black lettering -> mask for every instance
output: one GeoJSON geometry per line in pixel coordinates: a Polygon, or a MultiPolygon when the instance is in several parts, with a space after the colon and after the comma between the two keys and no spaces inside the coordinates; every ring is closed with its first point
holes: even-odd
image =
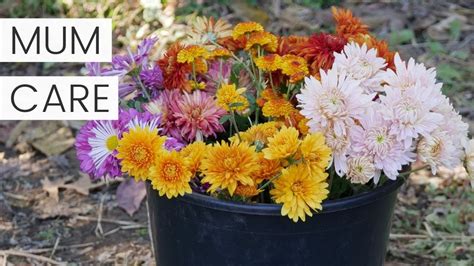
{"type": "Polygon", "coordinates": [[[49,27],[47,26],[45,30],[46,30],[45,42],[46,44],[46,49],[49,53],[54,54],[60,54],[65,51],[66,47],[66,27],[63,27],[62,43],[62,47],[61,50],[57,51],[53,51],[50,49],[49,38],[49,27]]]}
{"type": "Polygon", "coordinates": [[[65,112],[65,109],[61,100],[59,93],[58,93],[56,85],[53,85],[51,88],[50,92],[47,99],[44,107],[43,112],[46,112],[48,106],[60,106],[63,112],[65,112]],[[58,97],[59,102],[57,103],[51,103],[51,97],[54,91],[54,94],[55,92],[57,99],[58,97]]]}
{"type": "Polygon", "coordinates": [[[35,39],[36,39],[36,54],[40,54],[40,29],[38,26],[36,29],[33,34],[33,35],[30,40],[27,47],[26,48],[15,26],[12,29],[12,49],[13,54],[16,54],[16,39],[18,38],[19,43],[25,54],[27,54],[31,47],[35,39]]]}
{"type": "Polygon", "coordinates": [[[12,91],[11,98],[11,102],[14,108],[19,111],[22,112],[29,112],[33,111],[36,107],[37,106],[36,104],[31,107],[32,108],[26,109],[22,109],[17,106],[15,102],[15,95],[18,90],[22,87],[26,87],[31,89],[32,91],[37,92],[37,91],[33,86],[26,84],[22,84],[18,86],[12,91]]]}
{"type": "Polygon", "coordinates": [[[109,110],[105,109],[99,109],[98,106],[98,100],[104,100],[109,98],[107,97],[99,97],[98,94],[98,88],[102,87],[107,88],[110,86],[106,84],[96,84],[94,88],[95,97],[94,102],[94,108],[95,112],[109,112],[109,110]]]}
{"type": "Polygon", "coordinates": [[[83,85],[77,84],[71,84],[71,112],[74,112],[74,101],[76,101],[81,105],[83,110],[86,112],[88,112],[87,108],[86,107],[82,101],[87,98],[89,93],[87,87],[83,85]],[[76,87],[79,88],[83,88],[85,92],[84,96],[76,98],[74,95],[74,90],[76,87]]]}
{"type": "Polygon", "coordinates": [[[76,38],[84,54],[88,54],[87,53],[89,49],[92,44],[92,42],[94,39],[95,37],[96,54],[99,54],[99,27],[96,27],[88,43],[86,49],[84,46],[81,40],[75,27],[72,27],[72,54],[75,54],[75,40],[76,38]]]}

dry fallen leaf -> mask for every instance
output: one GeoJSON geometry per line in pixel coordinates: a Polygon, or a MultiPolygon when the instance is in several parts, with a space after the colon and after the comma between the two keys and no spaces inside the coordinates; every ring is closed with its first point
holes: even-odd
{"type": "Polygon", "coordinates": [[[59,200],[59,188],[63,186],[66,182],[70,181],[73,177],[69,176],[68,177],[62,178],[52,181],[47,177],[46,177],[42,180],[41,181],[42,185],[42,189],[48,193],[49,197],[53,198],[57,203],[59,200]]]}
{"type": "Polygon", "coordinates": [[[117,189],[116,195],[118,206],[125,210],[131,217],[140,207],[141,202],[142,202],[146,195],[146,190],[144,182],[137,182],[132,178],[131,178],[121,183],[117,189]]]}
{"type": "Polygon", "coordinates": [[[60,188],[73,190],[80,194],[87,196],[90,190],[99,187],[104,184],[103,180],[97,183],[93,183],[87,175],[81,174],[78,180],[73,182],[69,182],[74,178],[69,176],[52,181],[46,176],[41,182],[43,186],[44,191],[48,192],[49,196],[56,200],[57,203],[59,200],[59,190],[60,188]]]}

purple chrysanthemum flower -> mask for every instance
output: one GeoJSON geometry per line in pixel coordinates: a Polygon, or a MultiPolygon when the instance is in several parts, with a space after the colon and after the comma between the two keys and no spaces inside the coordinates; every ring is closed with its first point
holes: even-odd
{"type": "Polygon", "coordinates": [[[163,82],[163,76],[161,68],[157,65],[154,66],[150,68],[144,67],[142,70],[140,74],[140,78],[145,86],[151,90],[152,90],[152,93],[156,91],[157,89],[162,88],[163,82]]]}
{"type": "Polygon", "coordinates": [[[116,154],[116,149],[121,133],[120,126],[118,121],[107,121],[89,121],[82,127],[77,136],[75,145],[77,153],[77,157],[81,163],[80,167],[82,171],[90,175],[94,179],[105,177],[114,177],[121,176],[119,161],[115,156],[116,154]]]}
{"type": "Polygon", "coordinates": [[[166,149],[171,151],[172,150],[180,151],[181,149],[185,147],[185,145],[181,142],[179,141],[175,138],[171,137],[167,137],[165,144],[165,147],[166,149]]]}

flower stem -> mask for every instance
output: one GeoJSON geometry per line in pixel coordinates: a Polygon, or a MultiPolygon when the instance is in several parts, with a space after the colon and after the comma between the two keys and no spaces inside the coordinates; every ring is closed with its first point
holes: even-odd
{"type": "Polygon", "coordinates": [[[238,127],[236,122],[235,111],[231,111],[232,121],[232,123],[236,131],[236,133],[239,139],[239,141],[242,141],[239,131],[238,127]]]}
{"type": "Polygon", "coordinates": [[[268,185],[281,176],[281,172],[277,174],[269,180],[258,189],[260,190],[266,188],[268,185]]]}
{"type": "Polygon", "coordinates": [[[151,101],[151,98],[145,87],[140,78],[137,74],[136,76],[133,77],[136,83],[138,83],[138,84],[142,90],[145,96],[148,100],[149,101],[151,101]]]}

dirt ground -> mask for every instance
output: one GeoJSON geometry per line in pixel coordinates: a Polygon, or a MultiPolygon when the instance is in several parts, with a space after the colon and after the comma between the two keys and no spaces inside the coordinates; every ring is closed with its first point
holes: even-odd
{"type": "MultiPolygon", "coordinates": [[[[60,121],[14,122],[0,121],[0,265],[18,265],[68,262],[75,264],[154,264],[148,236],[146,207],[144,203],[132,217],[117,205],[116,196],[117,188],[123,179],[107,182],[92,182],[80,172],[73,147],[74,136],[82,123],[60,121]]],[[[474,125],[473,73],[474,5],[472,1],[385,1],[309,1],[305,0],[269,1],[250,0],[244,1],[167,1],[168,5],[142,6],[139,1],[58,1],[53,0],[33,1],[7,1],[0,4],[0,17],[112,17],[116,26],[114,32],[117,52],[123,51],[123,47],[136,45],[138,40],[149,34],[159,35],[160,41],[155,53],[159,55],[167,44],[183,36],[186,21],[194,14],[219,15],[233,22],[244,20],[255,20],[266,25],[271,31],[281,34],[305,34],[321,30],[332,30],[329,6],[335,4],[350,8],[368,24],[376,35],[389,41],[393,49],[400,51],[402,58],[412,57],[428,65],[437,67],[439,79],[445,84],[443,89],[469,124],[472,136],[474,125]]],[[[474,265],[474,194],[466,173],[461,167],[452,171],[444,170],[435,177],[426,171],[414,174],[402,189],[395,212],[386,265],[474,265]]],[[[81,73],[82,64],[10,64],[0,63],[0,75],[77,75],[81,73]]]]}

